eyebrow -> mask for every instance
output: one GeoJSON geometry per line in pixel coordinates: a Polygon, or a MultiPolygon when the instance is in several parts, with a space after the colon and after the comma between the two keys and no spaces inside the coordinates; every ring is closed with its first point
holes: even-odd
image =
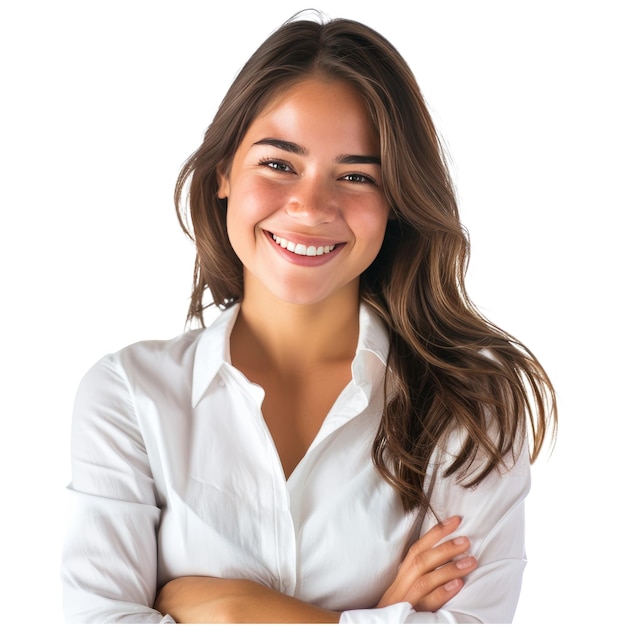
{"type": "MultiPolygon", "coordinates": [[[[284,151],[303,156],[308,154],[308,151],[300,145],[293,142],[275,138],[263,138],[252,145],[268,145],[284,151]]],[[[357,155],[345,154],[340,156],[336,159],[339,164],[381,164],[381,157],[374,155],[357,155]]]]}
{"type": "Polygon", "coordinates": [[[264,138],[254,143],[253,145],[269,145],[284,151],[299,155],[305,155],[308,153],[304,148],[297,144],[289,141],[273,138],[264,138]]]}

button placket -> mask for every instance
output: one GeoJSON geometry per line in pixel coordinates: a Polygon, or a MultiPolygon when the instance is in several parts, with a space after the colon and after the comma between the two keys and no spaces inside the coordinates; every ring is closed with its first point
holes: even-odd
{"type": "Polygon", "coordinates": [[[263,434],[265,442],[267,465],[271,469],[273,500],[274,528],[273,563],[269,562],[266,565],[275,571],[271,581],[272,587],[288,595],[293,595],[296,585],[296,538],[290,503],[290,497],[285,476],[276,446],[262,414],[262,405],[265,393],[261,387],[251,382],[236,369],[233,373],[252,404],[257,417],[256,421],[263,434]]]}

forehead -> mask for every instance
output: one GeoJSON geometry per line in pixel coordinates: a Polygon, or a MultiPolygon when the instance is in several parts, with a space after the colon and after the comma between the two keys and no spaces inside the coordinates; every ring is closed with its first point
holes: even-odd
{"type": "Polygon", "coordinates": [[[293,132],[326,139],[339,138],[357,140],[370,146],[378,144],[378,136],[364,99],[357,89],[347,82],[339,79],[305,78],[282,88],[271,99],[251,123],[249,131],[256,132],[269,131],[273,129],[277,132],[293,132]]]}

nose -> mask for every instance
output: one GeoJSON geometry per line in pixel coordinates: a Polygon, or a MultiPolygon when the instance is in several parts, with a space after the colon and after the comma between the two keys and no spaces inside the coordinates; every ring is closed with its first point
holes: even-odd
{"type": "Polygon", "coordinates": [[[286,206],[286,212],[290,217],[307,226],[314,226],[332,222],[335,218],[338,210],[337,198],[332,189],[332,183],[326,182],[317,177],[313,177],[308,180],[301,180],[292,190],[286,206]]]}

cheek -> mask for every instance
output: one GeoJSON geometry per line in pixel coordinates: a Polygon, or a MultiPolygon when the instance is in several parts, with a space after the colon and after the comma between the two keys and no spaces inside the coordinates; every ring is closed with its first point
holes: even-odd
{"type": "Polygon", "coordinates": [[[363,235],[363,239],[368,242],[368,245],[375,249],[375,254],[377,254],[378,250],[382,244],[387,226],[389,214],[389,209],[385,206],[377,206],[368,211],[361,211],[359,216],[360,220],[360,227],[363,235]]]}
{"type": "Polygon", "coordinates": [[[285,202],[285,195],[281,188],[271,184],[261,179],[253,179],[237,185],[231,185],[231,192],[228,203],[228,221],[233,221],[233,227],[237,226],[239,222],[248,226],[262,220],[280,208],[285,202]]]}
{"type": "Polygon", "coordinates": [[[259,235],[259,224],[279,209],[284,201],[283,194],[273,186],[268,185],[261,180],[253,180],[231,186],[226,218],[227,231],[230,242],[238,257],[243,261],[252,250],[256,239],[259,235]]]}
{"type": "Polygon", "coordinates": [[[363,215],[361,243],[365,246],[362,258],[365,266],[369,267],[374,261],[380,252],[387,229],[389,210],[382,209],[366,215],[363,215]]]}

